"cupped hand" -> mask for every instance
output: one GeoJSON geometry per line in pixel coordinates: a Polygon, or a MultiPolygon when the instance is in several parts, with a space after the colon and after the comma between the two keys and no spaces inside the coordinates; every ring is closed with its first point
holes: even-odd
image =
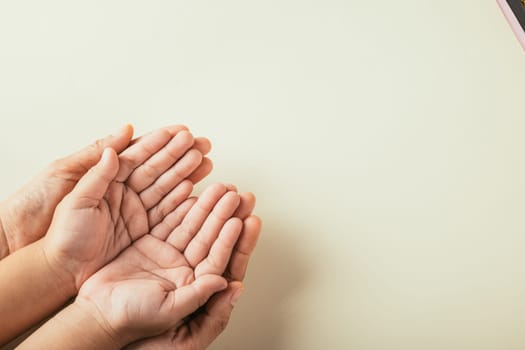
{"type": "Polygon", "coordinates": [[[43,246],[52,266],[61,273],[71,276],[76,290],[92,274],[111,260],[134,241],[162,224],[163,218],[191,194],[193,184],[187,178],[197,170],[202,163],[202,155],[197,149],[191,149],[194,144],[193,136],[186,130],[180,131],[166,143],[165,139],[166,130],[162,129],[141,138],[118,156],[111,148],[106,149],[100,162],[83,176],[72,191],[57,207],[51,226],[43,241],[43,246]]]}
{"type": "Polygon", "coordinates": [[[255,197],[250,193],[244,193],[240,195],[241,199],[239,207],[234,215],[243,221],[243,229],[231,255],[229,263],[224,275],[228,282],[228,288],[211,297],[206,304],[183,321],[163,334],[137,341],[127,346],[125,350],[204,350],[224,331],[228,323],[235,305],[244,290],[243,280],[245,276],[250,257],[257,243],[261,230],[262,224],[259,218],[251,214],[255,205],[255,197]]]}
{"type": "Polygon", "coordinates": [[[242,221],[233,216],[239,206],[240,196],[223,185],[217,184],[206,189],[198,199],[189,198],[163,219],[162,223],[122,252],[116,259],[96,273],[84,283],[75,302],[94,312],[100,323],[117,341],[125,338],[126,344],[139,338],[158,335],[181,325],[186,317],[194,312],[200,307],[215,293],[227,288],[227,281],[222,275],[225,270],[242,229],[242,221]]]}
{"type": "MultiPolygon", "coordinates": [[[[87,147],[67,157],[54,161],[39,175],[9,198],[0,204],[0,259],[13,252],[43,237],[47,231],[57,205],[74,187],[83,175],[98,162],[104,149],[108,147],[112,148],[118,153],[124,151],[128,146],[145,149],[145,153],[128,153],[126,160],[129,166],[138,167],[145,159],[137,156],[144,156],[148,151],[154,153],[156,147],[162,147],[166,145],[181,131],[187,131],[186,127],[178,125],[165,127],[132,141],[133,129],[128,125],[115,134],[99,140],[87,147]],[[151,142],[153,134],[156,138],[155,142],[151,142]]],[[[212,164],[208,158],[202,158],[201,162],[187,178],[195,184],[211,172],[212,164]]],[[[204,138],[195,138],[192,148],[205,156],[211,149],[209,141],[204,138]]],[[[126,175],[127,168],[121,175],[126,175]]]]}

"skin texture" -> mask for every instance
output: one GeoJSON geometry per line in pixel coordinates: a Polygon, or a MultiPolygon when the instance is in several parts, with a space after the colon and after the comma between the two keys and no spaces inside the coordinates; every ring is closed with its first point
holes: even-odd
{"type": "Polygon", "coordinates": [[[163,223],[164,216],[171,212],[185,199],[189,197],[193,188],[191,181],[185,179],[197,169],[202,160],[202,154],[196,150],[190,150],[194,142],[193,136],[187,131],[180,131],[166,143],[163,138],[164,129],[141,138],[140,142],[128,148],[118,156],[110,147],[105,150],[99,163],[81,178],[71,193],[65,197],[57,207],[52,223],[47,235],[43,238],[45,251],[52,265],[64,270],[72,276],[77,290],[88,277],[107,263],[133,242],[163,223]]]}
{"type": "MultiPolygon", "coordinates": [[[[136,202],[132,192],[135,192],[144,206],[149,227],[157,226],[155,232],[157,234],[170,225],[175,218],[172,212],[191,184],[184,184],[182,180],[189,169],[193,169],[186,179],[196,184],[212,170],[212,162],[203,156],[195,169],[191,157],[187,158],[186,166],[168,167],[162,159],[173,157],[152,157],[160,147],[171,148],[167,145],[173,137],[182,131],[188,131],[184,126],[174,126],[163,128],[130,142],[132,131],[131,126],[125,126],[120,132],[99,141],[81,151],[52,163],[35,179],[7,201],[0,203],[0,258],[40,238],[44,233],[42,227],[47,227],[58,202],[75,186],[88,169],[96,163],[105,147],[112,146],[120,153],[120,166],[115,180],[119,183],[126,182],[124,187],[111,189],[113,194],[120,194],[126,202],[136,202]],[[133,148],[123,152],[126,147],[133,148]],[[167,170],[169,175],[161,174],[167,170]],[[144,166],[145,158],[149,163],[144,166]],[[153,144],[152,140],[161,140],[153,144]]],[[[243,193],[235,216],[244,221],[239,240],[235,246],[227,269],[224,275],[229,282],[227,289],[214,295],[205,306],[163,334],[134,343],[130,348],[145,349],[204,349],[223,331],[227,324],[236,301],[245,287],[240,282],[244,277],[251,252],[255,247],[261,228],[260,219],[251,215],[256,199],[249,193],[243,193]]],[[[212,149],[209,140],[202,138],[195,138],[191,149],[205,155],[212,149]]],[[[77,289],[80,283],[78,279],[74,281],[77,289]]],[[[237,191],[233,186],[228,186],[229,190],[237,191]]],[[[117,216],[114,211],[112,219],[117,216]]],[[[194,152],[193,158],[198,158],[194,152]]]]}
{"type": "MultiPolygon", "coordinates": [[[[223,274],[234,251],[238,253],[238,240],[243,231],[242,221],[234,215],[243,208],[240,195],[223,185],[217,184],[209,187],[198,199],[189,198],[163,220],[164,224],[136,241],[113,261],[89,278],[83,285],[74,303],[32,335],[20,348],[31,348],[31,344],[47,345],[51,340],[57,349],[66,348],[71,344],[80,349],[93,348],[93,344],[82,341],[82,335],[88,333],[108,349],[115,349],[141,337],[164,334],[171,329],[183,329],[184,319],[205,304],[211,295],[225,289],[227,298],[237,285],[229,286],[223,274]],[[71,331],[59,333],[62,324],[79,324],[76,320],[90,319],[82,329],[73,327],[71,331]]],[[[209,307],[217,309],[219,297],[209,307]]],[[[228,298],[230,312],[233,298],[228,298]]]]}
{"type": "Polygon", "coordinates": [[[77,292],[83,282],[92,274],[120,253],[123,249],[158,225],[162,224],[164,217],[188,197],[192,190],[192,182],[185,179],[197,170],[202,162],[202,153],[191,149],[194,144],[193,136],[184,129],[173,136],[162,129],[141,138],[118,156],[113,149],[107,148],[97,164],[93,167],[78,181],[73,189],[60,203],[56,209],[50,229],[45,237],[23,249],[18,250],[2,262],[5,280],[19,280],[24,282],[9,286],[0,287],[0,308],[4,319],[10,321],[0,334],[0,343],[8,340],[52,312],[77,292]],[[167,180],[162,176],[170,172],[171,178],[167,180]],[[12,271],[18,271],[15,277],[11,277],[12,271]]]}
{"type": "MultiPolygon", "coordinates": [[[[185,126],[177,125],[164,127],[132,141],[133,129],[129,124],[114,134],[98,140],[91,145],[71,155],[53,162],[30,182],[5,201],[0,203],[0,259],[17,250],[41,238],[47,232],[57,205],[74,187],[80,178],[92,167],[97,163],[106,147],[113,148],[118,154],[124,151],[129,147],[135,147],[135,153],[127,152],[123,159],[123,165],[119,174],[121,180],[131,173],[132,169],[141,165],[145,155],[155,153],[157,147],[167,145],[174,136],[183,131],[188,131],[185,126]],[[151,135],[155,135],[158,139],[153,143],[151,135]],[[142,154],[137,150],[142,149],[142,154]]],[[[194,183],[200,182],[212,169],[212,164],[210,160],[204,157],[199,164],[187,178],[194,183]]],[[[203,157],[210,151],[211,145],[206,138],[195,138],[191,149],[199,151],[203,157]]],[[[133,179],[133,186],[144,187],[139,179],[133,179]]]]}
{"type": "Polygon", "coordinates": [[[105,323],[109,325],[109,333],[113,332],[116,339],[122,338],[127,339],[131,336],[135,339],[162,333],[178,324],[184,318],[204,304],[212,294],[227,287],[227,283],[222,276],[227,265],[232,251],[242,230],[242,221],[233,216],[240,203],[240,197],[236,192],[228,191],[224,185],[217,184],[209,187],[197,200],[189,199],[174,212],[173,220],[167,220],[162,229],[153,231],[136,242],[111,263],[86,282],[80,291],[76,302],[94,305],[104,315],[105,323]],[[175,242],[172,237],[184,237],[179,241],[175,242]]]}
{"type": "Polygon", "coordinates": [[[243,228],[239,238],[232,252],[229,263],[224,275],[228,282],[228,288],[214,295],[206,304],[180,323],[163,334],[138,341],[127,346],[126,350],[204,350],[224,331],[230,319],[234,307],[244,289],[243,282],[251,255],[257,243],[261,231],[262,223],[258,217],[251,214],[255,205],[255,197],[250,193],[242,193],[240,205],[236,212],[235,216],[243,221],[243,228]]]}

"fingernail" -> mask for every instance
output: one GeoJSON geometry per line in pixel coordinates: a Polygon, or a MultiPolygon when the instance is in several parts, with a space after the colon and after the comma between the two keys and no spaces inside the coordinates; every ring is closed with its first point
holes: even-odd
{"type": "Polygon", "coordinates": [[[238,301],[242,294],[244,290],[244,287],[240,287],[232,296],[230,301],[232,306],[236,306],[235,305],[238,301]]]}
{"type": "Polygon", "coordinates": [[[108,159],[110,155],[110,150],[109,148],[105,148],[102,154],[101,158],[100,163],[107,163],[108,159]]]}
{"type": "Polygon", "coordinates": [[[126,132],[129,127],[129,124],[127,124],[122,127],[116,132],[111,135],[119,135],[126,132]]]}

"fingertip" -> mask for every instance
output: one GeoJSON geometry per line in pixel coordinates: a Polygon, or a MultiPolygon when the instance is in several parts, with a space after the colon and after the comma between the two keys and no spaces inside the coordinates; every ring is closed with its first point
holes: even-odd
{"type": "Polygon", "coordinates": [[[76,185],[71,193],[75,196],[74,197],[83,201],[88,200],[90,202],[83,202],[86,206],[95,205],[104,195],[110,184],[115,178],[118,172],[119,164],[118,157],[115,150],[110,147],[106,147],[103,151],[98,162],[82,177],[76,185]]]}
{"type": "Polygon", "coordinates": [[[195,184],[199,182],[203,179],[208,175],[210,174],[213,169],[213,163],[209,158],[205,157],[203,157],[200,164],[197,168],[188,178],[189,179],[195,184]]]}
{"type": "Polygon", "coordinates": [[[261,218],[259,216],[255,215],[252,215],[250,216],[244,220],[244,225],[249,226],[250,226],[253,228],[257,228],[258,231],[260,231],[262,227],[263,223],[261,218]]]}
{"type": "Polygon", "coordinates": [[[228,191],[227,186],[221,183],[215,183],[211,185],[205,190],[205,192],[221,194],[221,196],[225,194],[228,191]]]}
{"type": "Polygon", "coordinates": [[[106,147],[103,151],[103,153],[101,159],[104,161],[110,159],[113,155],[114,153],[116,156],[116,153],[114,149],[110,147],[106,147]]]}
{"type": "Polygon", "coordinates": [[[231,281],[230,283],[229,281],[229,286],[232,290],[233,291],[238,290],[236,289],[244,288],[244,283],[241,281],[231,281]]]}
{"type": "Polygon", "coordinates": [[[185,125],[180,124],[178,125],[173,125],[165,127],[166,130],[173,136],[182,131],[187,131],[190,129],[185,125]]]}
{"type": "Polygon", "coordinates": [[[197,167],[201,164],[204,157],[202,153],[198,150],[193,148],[189,150],[188,150],[186,154],[184,155],[187,157],[193,157],[196,159],[194,160],[197,165],[197,167]]]}
{"type": "Polygon", "coordinates": [[[244,201],[247,203],[249,203],[252,208],[252,210],[256,203],[256,196],[251,192],[244,192],[240,194],[240,195],[243,201],[244,201]]]}
{"type": "Polygon", "coordinates": [[[255,204],[256,201],[256,195],[252,192],[245,192],[245,195],[251,199],[255,204]]]}
{"type": "Polygon", "coordinates": [[[226,246],[233,248],[238,240],[241,234],[243,227],[243,221],[236,217],[232,217],[226,221],[221,231],[220,236],[226,246]]]}
{"type": "Polygon", "coordinates": [[[105,167],[116,167],[118,171],[118,156],[116,152],[113,148],[109,147],[106,147],[103,152],[99,164],[100,164],[105,167]]]}
{"type": "Polygon", "coordinates": [[[207,168],[209,169],[208,173],[209,173],[213,170],[214,166],[214,165],[213,161],[209,158],[208,157],[204,157],[203,159],[203,163],[207,162],[207,168]]]}
{"type": "Polygon", "coordinates": [[[132,124],[128,123],[124,125],[117,134],[118,135],[126,135],[130,137],[131,138],[134,132],[134,129],[132,124]]]}
{"type": "Polygon", "coordinates": [[[209,275],[204,275],[200,277],[196,280],[200,285],[201,288],[204,288],[204,294],[208,294],[208,298],[214,294],[226,290],[228,287],[228,283],[226,279],[222,276],[211,274],[207,274],[209,275]]]}
{"type": "MultiPolygon", "coordinates": [[[[224,200],[232,201],[231,202],[231,203],[233,211],[231,214],[232,216],[236,212],[239,207],[239,206],[241,203],[241,198],[239,194],[235,191],[229,191],[223,196],[224,200]]],[[[232,220],[234,218],[233,216],[232,220]]]]}
{"type": "Polygon", "coordinates": [[[233,308],[242,295],[245,289],[244,285],[242,282],[236,281],[235,282],[231,282],[229,287],[230,287],[232,291],[231,294],[230,302],[233,308]]]}
{"type": "Polygon", "coordinates": [[[107,147],[111,147],[115,149],[117,153],[123,151],[130,143],[133,137],[134,129],[132,125],[128,123],[121,127],[119,131],[113,134],[108,138],[113,139],[106,144],[107,147]]]}
{"type": "Polygon", "coordinates": [[[243,222],[240,218],[236,217],[232,217],[226,222],[229,223],[231,225],[235,225],[241,227],[242,227],[243,223],[243,222]]]}
{"type": "Polygon", "coordinates": [[[225,184],[225,186],[228,190],[229,191],[235,192],[236,193],[238,192],[238,188],[234,184],[228,183],[229,184],[225,184]]]}
{"type": "Polygon", "coordinates": [[[177,186],[179,186],[184,189],[184,192],[189,192],[190,194],[193,190],[194,186],[193,182],[187,179],[185,179],[177,186]]]}
{"type": "Polygon", "coordinates": [[[211,150],[212,149],[212,145],[210,140],[204,137],[197,137],[196,139],[195,137],[195,142],[194,147],[200,151],[204,155],[208,154],[211,150]]]}
{"type": "Polygon", "coordinates": [[[183,180],[173,191],[181,192],[180,193],[182,194],[182,198],[186,198],[185,200],[189,199],[190,196],[193,191],[194,187],[193,183],[189,180],[183,180]]]}
{"type": "Polygon", "coordinates": [[[173,137],[177,138],[183,145],[185,145],[189,147],[193,145],[195,141],[194,142],[194,137],[192,133],[188,130],[182,130],[173,137]]]}

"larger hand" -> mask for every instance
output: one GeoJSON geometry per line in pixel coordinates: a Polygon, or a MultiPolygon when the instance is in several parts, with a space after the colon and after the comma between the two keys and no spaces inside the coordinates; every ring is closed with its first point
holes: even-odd
{"type": "Polygon", "coordinates": [[[250,257],[256,245],[261,229],[261,221],[258,217],[250,215],[255,205],[255,197],[250,193],[243,193],[241,197],[241,202],[235,216],[243,220],[243,230],[233,251],[225,275],[229,283],[228,288],[215,295],[197,312],[183,322],[161,335],[141,340],[127,346],[125,350],[204,350],[223,332],[228,323],[235,304],[244,289],[242,282],[245,276],[250,257]]]}
{"type": "Polygon", "coordinates": [[[227,281],[221,276],[228,263],[233,248],[241,232],[242,224],[238,218],[232,218],[240,202],[240,196],[221,185],[214,185],[207,189],[196,202],[193,198],[186,201],[164,220],[164,225],[141,238],[128,248],[114,261],[95,274],[83,285],[75,302],[92,311],[99,322],[116,341],[125,340],[126,343],[142,337],[159,334],[179,325],[182,319],[204,304],[212,294],[227,287],[227,281]]]}

